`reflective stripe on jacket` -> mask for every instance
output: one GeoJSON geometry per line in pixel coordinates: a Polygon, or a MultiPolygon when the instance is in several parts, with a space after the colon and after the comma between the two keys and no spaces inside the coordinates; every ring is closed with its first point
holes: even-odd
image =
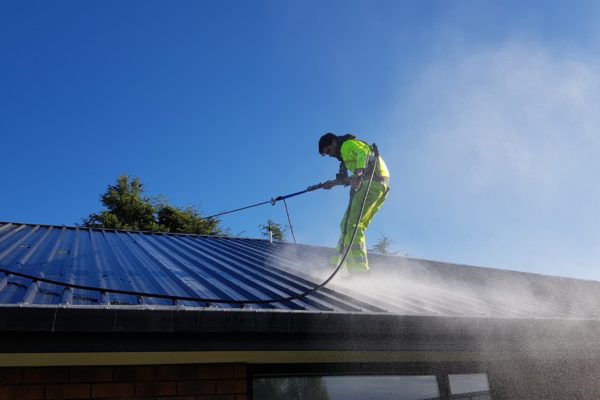
{"type": "MultiPolygon", "coordinates": [[[[354,139],[350,139],[343,142],[340,149],[342,160],[346,168],[354,174],[357,169],[365,169],[367,166],[368,159],[372,152],[371,146],[359,140],[354,139]]],[[[379,157],[379,173],[381,177],[389,178],[389,172],[385,163],[381,157],[379,157]]]]}

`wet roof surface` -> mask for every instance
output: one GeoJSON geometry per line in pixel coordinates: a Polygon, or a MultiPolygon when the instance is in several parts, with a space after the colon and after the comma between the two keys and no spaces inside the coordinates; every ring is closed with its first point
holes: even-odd
{"type": "MultiPolygon", "coordinates": [[[[237,304],[171,300],[103,292],[102,288],[180,296],[230,300],[269,299],[296,295],[311,289],[330,275],[334,268],[327,262],[334,253],[334,249],[254,239],[212,237],[196,235],[150,233],[12,223],[0,223],[0,268],[11,271],[73,284],[98,287],[98,290],[74,289],[0,272],[0,305],[95,306],[109,307],[128,306],[141,306],[239,309],[237,304]]],[[[276,303],[247,305],[243,308],[297,311],[391,313],[405,315],[534,318],[599,318],[600,314],[600,283],[495,269],[472,267],[392,256],[370,255],[371,277],[364,279],[335,279],[330,285],[301,299],[276,303]]]]}

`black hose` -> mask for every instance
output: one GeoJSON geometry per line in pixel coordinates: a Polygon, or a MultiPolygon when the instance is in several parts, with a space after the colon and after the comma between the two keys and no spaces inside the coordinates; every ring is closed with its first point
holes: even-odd
{"type": "MultiPolygon", "coordinates": [[[[364,209],[368,195],[379,160],[379,158],[376,154],[376,160],[372,169],[365,195],[361,206],[361,210],[351,239],[350,243],[345,250],[344,254],[338,265],[330,276],[322,283],[306,291],[296,295],[271,299],[248,299],[244,300],[228,299],[215,299],[190,296],[178,296],[155,293],[142,292],[98,287],[74,284],[22,273],[1,268],[0,271],[7,275],[12,275],[24,278],[29,279],[35,282],[42,282],[68,288],[95,291],[103,293],[110,293],[143,297],[166,299],[174,301],[191,301],[207,303],[234,304],[244,305],[245,304],[263,304],[284,302],[301,299],[317,291],[325,286],[334,278],[341,268],[345,261],[349,253],[351,247],[355,239],[360,221],[364,212],[364,209]]],[[[267,203],[266,202],[239,209],[240,210],[267,203]]]]}

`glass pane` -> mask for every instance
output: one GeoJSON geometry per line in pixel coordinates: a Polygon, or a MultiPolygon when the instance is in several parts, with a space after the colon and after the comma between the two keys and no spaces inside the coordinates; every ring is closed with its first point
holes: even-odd
{"type": "Polygon", "coordinates": [[[362,400],[366,399],[381,400],[430,400],[439,399],[439,394],[436,376],[324,376],[322,377],[294,377],[260,378],[254,380],[254,400],[287,400],[291,399],[304,400],[362,400]]]}
{"type": "Polygon", "coordinates": [[[487,375],[483,373],[478,374],[461,374],[449,375],[449,382],[453,400],[491,400],[487,375]]]}

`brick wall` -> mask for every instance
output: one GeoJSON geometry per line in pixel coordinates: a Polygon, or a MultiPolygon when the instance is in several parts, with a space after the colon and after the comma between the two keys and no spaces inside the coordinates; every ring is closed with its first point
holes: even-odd
{"type": "Polygon", "coordinates": [[[248,400],[247,390],[248,384],[245,364],[212,364],[210,365],[166,365],[144,366],[54,367],[8,367],[0,368],[0,400],[57,399],[150,398],[192,400],[248,400]]]}

